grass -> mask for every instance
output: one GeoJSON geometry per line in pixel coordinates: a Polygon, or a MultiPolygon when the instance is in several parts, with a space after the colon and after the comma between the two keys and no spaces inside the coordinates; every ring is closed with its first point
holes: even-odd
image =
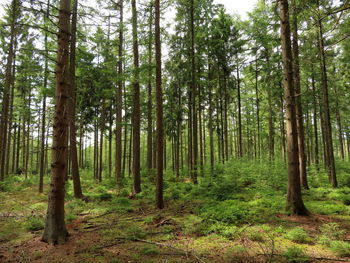
{"type": "MultiPolygon", "coordinates": [[[[343,240],[349,232],[350,207],[346,198],[350,193],[350,189],[345,178],[349,165],[341,163],[340,186],[337,190],[328,186],[326,173],[309,170],[310,191],[303,191],[306,206],[314,214],[313,218],[307,219],[288,217],[284,212],[286,193],[286,170],[283,163],[277,162],[272,164],[241,160],[216,167],[214,171],[204,170],[198,185],[193,185],[183,176],[179,181],[168,171],[165,176],[164,193],[166,201],[166,208],[160,212],[154,206],[154,187],[152,178],[145,178],[142,192],[133,199],[128,198],[131,182],[129,178],[125,178],[123,189],[116,189],[114,178],[105,178],[101,184],[92,179],[91,171],[81,172],[84,193],[88,198],[88,202],[74,199],[71,180],[66,184],[66,220],[71,234],[69,246],[76,246],[85,251],[77,253],[67,254],[65,260],[69,262],[82,261],[93,262],[94,255],[97,263],[104,258],[112,262],[118,254],[118,262],[159,262],[159,258],[164,258],[171,262],[181,262],[183,255],[190,257],[188,262],[194,262],[192,254],[203,258],[205,262],[264,262],[271,257],[278,262],[307,262],[311,257],[344,258],[349,257],[349,242],[343,240]],[[99,247],[114,244],[105,251],[99,247]]],[[[45,193],[37,194],[37,178],[34,174],[26,180],[19,176],[11,176],[1,183],[0,208],[1,213],[11,213],[14,217],[0,217],[0,223],[4,227],[0,234],[0,251],[5,251],[23,241],[29,242],[34,238],[40,238],[43,227],[47,204],[48,177],[45,177],[45,193]]],[[[32,262],[48,257],[55,263],[55,253],[65,253],[68,248],[49,252],[46,248],[35,250],[23,247],[32,262]]],[[[13,250],[11,256],[16,257],[17,250],[13,250]]]]}

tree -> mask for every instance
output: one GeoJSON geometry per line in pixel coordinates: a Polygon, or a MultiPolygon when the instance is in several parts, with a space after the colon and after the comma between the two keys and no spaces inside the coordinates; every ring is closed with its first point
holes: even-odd
{"type": "Polygon", "coordinates": [[[0,181],[3,181],[5,177],[5,165],[6,156],[8,145],[7,146],[8,126],[8,120],[10,101],[10,96],[11,86],[13,83],[13,61],[15,54],[15,45],[17,30],[16,22],[19,14],[20,2],[17,0],[13,0],[11,4],[10,17],[10,40],[8,46],[8,50],[6,66],[5,73],[4,89],[2,99],[2,105],[0,125],[0,181]]]}
{"type": "Polygon", "coordinates": [[[119,30],[118,61],[118,73],[119,77],[117,86],[116,101],[116,164],[115,166],[116,180],[119,186],[123,185],[122,184],[122,107],[123,85],[123,43],[124,39],[123,30],[124,32],[123,23],[123,0],[119,0],[119,30]]]}
{"type": "Polygon", "coordinates": [[[299,7],[296,6],[296,1],[294,1],[293,10],[293,37],[292,48],[294,64],[293,65],[293,75],[294,73],[293,79],[295,88],[296,96],[296,108],[297,120],[298,142],[299,165],[301,185],[306,189],[309,189],[307,180],[306,167],[305,142],[303,114],[301,98],[300,79],[299,55],[298,32],[298,13],[299,7]]]}
{"type": "Polygon", "coordinates": [[[53,129],[52,164],[51,163],[52,173],[49,195],[45,229],[41,240],[52,244],[63,243],[66,241],[68,234],[65,223],[65,213],[64,209],[65,193],[65,178],[67,166],[67,147],[66,142],[68,127],[66,107],[69,94],[69,77],[68,73],[69,59],[70,20],[71,3],[70,0],[60,0],[58,23],[59,29],[56,74],[55,110],[54,116],[53,129]]]}
{"type": "Polygon", "coordinates": [[[133,115],[132,119],[133,131],[133,154],[132,171],[134,179],[134,186],[133,189],[135,194],[141,192],[140,164],[140,94],[139,59],[138,42],[138,38],[137,27],[138,29],[137,21],[137,17],[136,0],[131,0],[132,8],[132,29],[133,45],[134,67],[133,72],[134,70],[133,81],[133,115]]]}
{"type": "MultiPolygon", "coordinates": [[[[42,103],[42,115],[41,126],[42,124],[41,131],[41,144],[40,151],[41,149],[40,160],[40,165],[39,186],[39,193],[43,193],[43,183],[45,171],[45,153],[46,155],[45,146],[45,140],[46,118],[46,101],[47,97],[48,75],[48,32],[45,32],[44,40],[45,56],[44,81],[43,86],[44,84],[42,103]]],[[[46,12],[44,18],[44,23],[48,19],[50,10],[50,0],[48,0],[47,3],[47,7],[46,12]]]]}
{"type": "Polygon", "coordinates": [[[69,133],[70,145],[70,155],[72,167],[72,172],[74,195],[77,198],[83,198],[83,195],[81,187],[79,169],[78,161],[76,139],[77,141],[76,132],[76,83],[75,79],[76,63],[76,44],[77,22],[77,18],[78,0],[74,0],[73,5],[71,27],[70,52],[70,62],[69,66],[70,72],[70,97],[71,101],[68,105],[69,113],[69,127],[70,135],[69,133]]]}
{"type": "Polygon", "coordinates": [[[288,154],[288,180],[287,203],[286,210],[292,214],[301,215],[307,215],[308,212],[303,202],[301,193],[299,164],[298,145],[297,128],[296,105],[294,84],[293,79],[293,62],[291,46],[291,36],[289,20],[289,13],[288,0],[279,0],[279,7],[281,30],[282,54],[284,78],[284,95],[286,111],[287,136],[288,154]]]}
{"type": "Polygon", "coordinates": [[[156,188],[156,197],[157,206],[160,210],[164,207],[163,194],[163,114],[162,83],[162,76],[161,51],[160,28],[160,0],[155,0],[155,38],[156,60],[156,107],[157,139],[157,165],[156,188]]]}
{"type": "Polygon", "coordinates": [[[322,18],[317,16],[318,34],[318,43],[320,64],[322,81],[323,108],[324,130],[325,152],[326,161],[326,165],[328,172],[329,180],[334,188],[338,186],[335,166],[333,145],[332,134],[332,128],[331,123],[329,102],[328,87],[328,77],[327,73],[325,52],[323,31],[322,18]]]}

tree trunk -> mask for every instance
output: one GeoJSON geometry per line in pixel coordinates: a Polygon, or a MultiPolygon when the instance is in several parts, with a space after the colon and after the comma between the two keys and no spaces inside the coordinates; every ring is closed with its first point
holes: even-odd
{"type": "Polygon", "coordinates": [[[155,34],[156,68],[156,114],[157,136],[157,164],[156,187],[156,203],[158,208],[160,209],[164,208],[163,193],[163,153],[162,155],[163,147],[163,109],[162,88],[161,55],[160,27],[160,0],[155,0],[155,34]]]}
{"type": "Polygon", "coordinates": [[[5,170],[5,175],[8,175],[9,171],[10,162],[11,148],[10,149],[11,143],[11,131],[13,128],[13,118],[14,106],[14,102],[15,84],[14,86],[15,80],[16,61],[16,57],[14,53],[12,72],[12,79],[10,95],[10,113],[8,123],[9,121],[8,128],[8,139],[7,143],[8,147],[6,154],[6,158],[5,165],[6,165],[5,170]]]}
{"type": "Polygon", "coordinates": [[[3,96],[2,103],[2,108],[0,124],[0,181],[3,181],[5,177],[5,163],[7,148],[8,122],[9,106],[11,85],[13,82],[12,68],[13,64],[13,60],[15,52],[14,50],[16,35],[16,28],[15,26],[18,14],[18,11],[20,3],[18,0],[13,0],[11,4],[11,16],[10,37],[10,41],[8,46],[7,63],[6,61],[5,75],[3,96]]]}
{"type": "Polygon", "coordinates": [[[335,97],[335,104],[336,118],[338,130],[338,138],[339,142],[340,154],[341,160],[344,160],[345,158],[344,148],[343,137],[343,131],[342,127],[339,103],[339,99],[338,94],[339,96],[336,85],[334,85],[335,97]]]}
{"type": "Polygon", "coordinates": [[[138,48],[137,17],[136,0],[131,0],[132,8],[132,26],[133,44],[134,66],[133,92],[133,154],[132,171],[134,180],[133,189],[135,194],[141,192],[140,162],[140,95],[139,72],[139,53],[138,48]]]}
{"type": "Polygon", "coordinates": [[[270,73],[270,58],[269,51],[270,50],[266,49],[266,60],[268,71],[267,82],[268,88],[267,86],[268,100],[268,119],[269,135],[268,133],[269,160],[270,162],[274,160],[274,154],[275,156],[274,149],[274,133],[275,135],[274,128],[274,115],[272,103],[272,95],[270,73]]]}
{"type": "Polygon", "coordinates": [[[291,48],[289,16],[288,5],[288,0],[279,0],[279,7],[281,27],[282,56],[283,62],[285,102],[286,106],[287,140],[288,144],[288,181],[287,204],[286,208],[289,213],[299,215],[307,215],[308,211],[305,207],[302,199],[300,181],[300,180],[298,149],[297,127],[295,93],[293,79],[293,61],[291,48]]]}
{"type": "Polygon", "coordinates": [[[312,67],[312,82],[313,100],[313,118],[314,130],[315,150],[314,148],[315,154],[315,163],[317,171],[319,170],[319,153],[318,136],[317,117],[317,102],[316,95],[317,97],[315,83],[314,72],[313,65],[312,67]]]}
{"type": "Polygon", "coordinates": [[[148,59],[148,81],[147,90],[148,94],[147,109],[147,166],[148,172],[150,175],[152,168],[152,157],[153,151],[152,146],[153,128],[152,107],[152,79],[153,75],[152,54],[152,35],[153,15],[153,11],[152,13],[153,8],[151,4],[150,8],[149,27],[148,59]]]}
{"type": "Polygon", "coordinates": [[[77,152],[77,148],[76,125],[76,86],[75,81],[76,59],[76,43],[77,21],[77,16],[78,0],[74,0],[73,5],[71,27],[71,31],[70,54],[70,93],[71,101],[69,104],[68,108],[70,116],[69,115],[70,147],[70,155],[72,172],[74,195],[74,197],[79,198],[83,198],[83,194],[82,192],[80,178],[78,160],[77,152]]]}
{"type": "Polygon", "coordinates": [[[210,62],[208,62],[208,84],[209,108],[209,113],[208,111],[209,117],[208,115],[209,121],[209,131],[210,157],[210,168],[212,172],[214,168],[214,153],[215,155],[214,149],[213,130],[213,115],[212,88],[212,75],[210,62]]]}
{"type": "Polygon", "coordinates": [[[236,70],[237,74],[237,92],[238,110],[238,148],[239,152],[238,154],[241,159],[243,156],[243,151],[242,132],[242,123],[241,104],[241,88],[240,81],[239,70],[238,65],[236,70]]]}
{"type": "Polygon", "coordinates": [[[329,177],[332,187],[336,188],[338,184],[337,182],[335,165],[333,148],[332,131],[331,123],[329,106],[328,89],[328,81],[327,76],[326,63],[324,43],[323,34],[322,21],[318,18],[319,40],[320,63],[322,80],[323,100],[324,117],[325,137],[325,146],[326,156],[328,156],[327,168],[329,177]]]}
{"type": "Polygon", "coordinates": [[[103,106],[101,115],[100,126],[100,143],[99,148],[100,146],[99,155],[99,164],[98,177],[98,181],[101,182],[102,182],[103,164],[103,151],[104,137],[105,123],[104,121],[106,116],[105,115],[105,111],[104,100],[102,104],[103,106]]]}
{"type": "MultiPolygon", "coordinates": [[[[122,172],[122,104],[123,86],[123,82],[122,78],[123,74],[123,47],[124,37],[123,32],[124,34],[123,21],[123,0],[119,0],[119,34],[118,57],[118,72],[119,78],[117,87],[116,108],[116,156],[115,173],[117,183],[120,189],[122,185],[122,177],[123,179],[122,172]]],[[[126,138],[125,136],[124,144],[126,145],[126,138]]],[[[125,133],[127,132],[125,127],[125,133]]],[[[125,150],[124,155],[125,157],[125,150]]],[[[125,160],[124,163],[125,165],[125,160]]]]}
{"type": "Polygon", "coordinates": [[[307,178],[306,166],[305,143],[305,139],[303,119],[303,115],[301,98],[300,77],[299,57],[298,34],[297,7],[293,5],[293,43],[292,43],[294,67],[293,69],[294,77],[293,75],[296,95],[296,109],[297,119],[298,141],[298,147],[300,172],[300,176],[301,184],[305,189],[309,189],[307,178]]]}
{"type": "Polygon", "coordinates": [[[193,118],[192,123],[192,134],[193,142],[192,146],[193,150],[193,167],[191,175],[192,180],[194,184],[197,184],[197,180],[198,158],[198,129],[197,110],[198,112],[197,105],[197,87],[196,78],[195,55],[195,32],[194,27],[195,29],[194,12],[194,0],[191,0],[190,5],[190,19],[191,41],[191,46],[190,50],[191,54],[191,79],[192,101],[192,114],[193,118]]]}
{"type": "Polygon", "coordinates": [[[68,235],[65,224],[65,213],[64,209],[65,193],[65,178],[64,178],[67,167],[66,159],[67,151],[66,141],[68,124],[66,109],[67,104],[69,83],[68,82],[69,45],[70,31],[69,33],[70,19],[69,21],[71,5],[70,0],[60,0],[59,19],[59,28],[58,47],[56,73],[55,111],[54,117],[53,130],[52,164],[51,163],[52,174],[49,195],[46,223],[42,239],[44,241],[53,244],[61,243],[65,242],[68,235]]]}
{"type": "Polygon", "coordinates": [[[261,146],[260,126],[260,103],[258,85],[258,69],[257,62],[257,58],[256,56],[255,67],[255,89],[256,103],[255,101],[256,107],[257,126],[257,157],[260,158],[261,146]]]}

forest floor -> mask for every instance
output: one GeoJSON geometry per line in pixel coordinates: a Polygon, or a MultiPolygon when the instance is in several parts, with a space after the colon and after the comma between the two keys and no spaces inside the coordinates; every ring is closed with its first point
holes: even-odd
{"type": "Polygon", "coordinates": [[[88,201],[77,200],[72,197],[71,181],[67,183],[66,219],[69,237],[65,244],[49,245],[40,241],[47,204],[47,192],[48,184],[45,185],[46,192],[38,195],[35,174],[26,180],[18,176],[13,176],[1,184],[0,201],[0,262],[8,263],[33,262],[124,262],[136,263],[177,262],[211,262],[215,263],[246,262],[350,262],[350,188],[345,186],[350,166],[342,165],[339,173],[342,186],[337,189],[328,188],[324,180],[325,174],[310,170],[310,180],[311,190],[304,191],[304,201],[312,215],[307,217],[288,216],[284,213],[285,185],[280,179],[285,177],[283,165],[277,164],[271,168],[266,165],[232,163],[211,174],[211,179],[204,175],[197,187],[186,180],[179,181],[167,175],[165,185],[165,209],[159,211],[154,205],[152,178],[145,180],[142,193],[133,199],[129,199],[127,188],[116,192],[113,179],[107,178],[101,183],[95,182],[87,171],[82,173],[83,185],[88,201]]]}

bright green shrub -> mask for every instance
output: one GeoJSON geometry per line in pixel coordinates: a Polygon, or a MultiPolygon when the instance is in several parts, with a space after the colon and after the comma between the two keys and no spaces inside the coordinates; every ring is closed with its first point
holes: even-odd
{"type": "Polygon", "coordinates": [[[29,216],[26,220],[24,224],[26,230],[31,231],[36,231],[40,230],[44,228],[44,223],[42,218],[34,216],[29,216]]]}
{"type": "Polygon", "coordinates": [[[293,247],[288,248],[286,252],[282,255],[288,262],[295,263],[299,263],[306,262],[310,259],[309,258],[304,252],[301,248],[295,246],[291,246],[293,247]]]}
{"type": "Polygon", "coordinates": [[[248,222],[249,218],[248,210],[246,204],[242,202],[235,200],[226,200],[221,202],[215,202],[207,203],[200,208],[199,213],[202,218],[218,221],[225,223],[232,224],[237,224],[245,222],[248,222]]]}
{"type": "Polygon", "coordinates": [[[329,224],[324,224],[320,229],[321,234],[319,238],[319,243],[323,244],[328,246],[329,245],[331,241],[342,239],[345,233],[345,231],[341,229],[339,225],[336,223],[327,223],[329,224]]]}
{"type": "Polygon", "coordinates": [[[302,243],[307,243],[311,241],[311,239],[307,233],[304,229],[300,227],[296,227],[288,231],[287,232],[284,236],[285,238],[295,242],[302,243]]]}
{"type": "Polygon", "coordinates": [[[341,257],[345,257],[350,256],[350,243],[343,241],[331,241],[330,244],[330,248],[337,256],[341,257]]]}

